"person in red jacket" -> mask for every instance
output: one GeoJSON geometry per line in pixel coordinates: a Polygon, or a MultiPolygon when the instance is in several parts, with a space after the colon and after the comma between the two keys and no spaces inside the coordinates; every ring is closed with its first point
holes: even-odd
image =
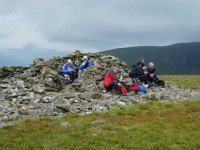
{"type": "MultiPolygon", "coordinates": [[[[116,67],[110,67],[112,68],[108,69],[107,73],[105,75],[103,83],[104,87],[109,91],[114,89],[115,91],[121,95],[123,95],[129,92],[129,88],[126,84],[121,81],[118,81],[117,76],[119,69],[116,67]]],[[[122,80],[122,79],[123,78],[119,79],[122,80]]]]}

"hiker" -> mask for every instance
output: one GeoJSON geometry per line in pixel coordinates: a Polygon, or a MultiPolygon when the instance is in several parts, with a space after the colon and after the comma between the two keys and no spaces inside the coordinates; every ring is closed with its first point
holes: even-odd
{"type": "Polygon", "coordinates": [[[149,86],[158,86],[165,87],[165,82],[164,81],[159,79],[156,74],[155,71],[156,73],[156,68],[153,62],[150,62],[149,65],[150,66],[146,69],[148,70],[147,77],[147,81],[149,86]]]}
{"type": "Polygon", "coordinates": [[[94,67],[97,68],[101,66],[101,61],[99,59],[95,59],[94,62],[94,67]]]}
{"type": "Polygon", "coordinates": [[[156,71],[156,67],[155,67],[153,62],[151,62],[150,61],[149,66],[147,69],[148,73],[147,74],[147,79],[148,83],[152,84],[156,78],[157,78],[155,73],[156,71]]]}
{"type": "Polygon", "coordinates": [[[106,74],[105,75],[103,82],[104,87],[109,91],[113,90],[114,89],[116,93],[120,95],[124,95],[129,92],[129,88],[123,81],[122,83],[122,79],[123,79],[121,75],[120,80],[117,79],[117,75],[119,71],[119,68],[117,67],[112,66],[114,67],[109,68],[106,74]]]}
{"type": "Polygon", "coordinates": [[[68,59],[66,63],[63,65],[62,70],[63,71],[61,71],[64,78],[64,82],[65,84],[69,84],[73,83],[76,78],[76,68],[71,60],[72,59],[68,59]]]}
{"type": "Polygon", "coordinates": [[[89,57],[85,55],[83,58],[83,61],[79,67],[79,72],[78,76],[79,78],[84,76],[84,70],[85,72],[87,68],[93,66],[92,62],[87,58],[89,57]]]}
{"type": "Polygon", "coordinates": [[[134,82],[134,78],[135,80],[136,78],[140,80],[142,83],[147,84],[147,74],[146,76],[147,72],[144,71],[145,68],[144,63],[144,59],[140,59],[140,61],[138,61],[134,66],[133,64],[132,69],[129,75],[129,77],[131,77],[134,82]]]}
{"type": "Polygon", "coordinates": [[[140,58],[136,64],[132,65],[132,68],[134,68],[138,66],[139,65],[141,65],[143,69],[147,68],[145,66],[145,59],[144,58],[140,58]]]}

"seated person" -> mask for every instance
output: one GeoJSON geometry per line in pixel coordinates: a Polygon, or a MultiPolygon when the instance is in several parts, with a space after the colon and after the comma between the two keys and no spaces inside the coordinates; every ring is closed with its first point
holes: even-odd
{"type": "Polygon", "coordinates": [[[120,78],[120,82],[117,78],[117,76],[119,69],[118,67],[112,67],[109,69],[108,70],[104,78],[103,84],[106,89],[109,90],[109,91],[114,89],[117,92],[115,93],[120,93],[118,94],[123,95],[129,92],[129,88],[126,84],[122,82],[122,77],[120,78]]]}
{"type": "Polygon", "coordinates": [[[87,68],[93,66],[92,62],[90,60],[89,61],[87,56],[86,56],[84,56],[83,59],[83,61],[79,67],[79,75],[77,76],[82,77],[84,76],[83,73],[87,68]]]}
{"type": "Polygon", "coordinates": [[[66,63],[63,65],[62,70],[62,72],[61,70],[63,77],[64,75],[64,81],[65,79],[70,81],[70,83],[73,83],[76,77],[76,69],[73,63],[69,58],[66,63]]]}
{"type": "Polygon", "coordinates": [[[156,69],[152,61],[151,63],[150,61],[149,66],[147,69],[148,73],[147,74],[147,82],[150,84],[148,85],[152,85],[153,84],[155,79],[157,78],[155,73],[156,69]]]}
{"type": "Polygon", "coordinates": [[[165,87],[165,82],[163,80],[159,80],[159,79],[156,74],[155,71],[156,73],[156,68],[154,64],[152,63],[154,62],[151,62],[150,61],[149,66],[147,70],[148,70],[147,77],[147,81],[150,86],[158,86],[165,87]]]}
{"type": "Polygon", "coordinates": [[[144,58],[140,58],[137,63],[132,65],[132,68],[134,68],[138,66],[139,65],[141,65],[144,70],[145,66],[145,62],[144,58]]]}
{"type": "Polygon", "coordinates": [[[147,69],[149,74],[154,74],[156,70],[156,67],[155,67],[153,62],[151,62],[150,61],[149,66],[147,69]]]}
{"type": "Polygon", "coordinates": [[[101,61],[99,59],[95,59],[94,62],[94,67],[97,68],[101,66],[101,61]]]}
{"type": "Polygon", "coordinates": [[[144,63],[139,63],[141,62],[137,63],[137,65],[132,66],[132,69],[129,75],[129,77],[131,77],[133,79],[137,78],[143,83],[147,84],[147,75],[145,74],[148,74],[144,71],[143,67],[144,69],[144,63]]]}

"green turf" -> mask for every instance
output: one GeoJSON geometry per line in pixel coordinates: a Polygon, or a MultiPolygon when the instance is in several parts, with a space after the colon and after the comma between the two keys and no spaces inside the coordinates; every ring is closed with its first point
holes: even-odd
{"type": "Polygon", "coordinates": [[[170,75],[161,75],[163,76],[159,76],[159,78],[165,81],[166,81],[166,83],[170,85],[174,85],[178,87],[184,88],[199,89],[200,89],[200,75],[172,75],[174,76],[170,75]]]}

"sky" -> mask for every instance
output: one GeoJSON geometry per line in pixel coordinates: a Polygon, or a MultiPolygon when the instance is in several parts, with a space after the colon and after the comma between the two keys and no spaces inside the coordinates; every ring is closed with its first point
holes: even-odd
{"type": "Polygon", "coordinates": [[[200,18],[200,0],[0,0],[0,66],[15,65],[26,65],[31,64],[34,58],[41,57],[47,59],[52,56],[63,56],[75,50],[80,50],[84,52],[96,52],[120,47],[141,46],[157,46],[168,45],[176,43],[200,41],[200,18]]]}

